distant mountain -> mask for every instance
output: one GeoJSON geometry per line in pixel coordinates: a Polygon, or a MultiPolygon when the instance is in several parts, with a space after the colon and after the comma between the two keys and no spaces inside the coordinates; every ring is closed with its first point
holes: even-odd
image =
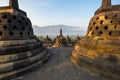
{"type": "Polygon", "coordinates": [[[43,27],[39,26],[33,26],[34,34],[39,36],[40,35],[45,37],[46,35],[54,37],[58,35],[59,35],[60,29],[64,30],[63,31],[63,35],[65,36],[68,35],[73,36],[80,35],[81,36],[85,35],[86,31],[84,28],[77,27],[73,26],[61,25],[52,25],[48,26],[41,26],[43,27]]]}

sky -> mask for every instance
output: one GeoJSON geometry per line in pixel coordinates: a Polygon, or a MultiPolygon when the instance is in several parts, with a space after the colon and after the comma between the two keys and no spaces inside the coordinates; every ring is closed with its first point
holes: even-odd
{"type": "MultiPolygon", "coordinates": [[[[94,13],[101,5],[102,0],[17,0],[19,1],[19,5],[20,9],[24,10],[25,11],[32,22],[33,25],[43,26],[52,25],[56,25],[61,24],[75,26],[81,27],[85,28],[88,27],[89,22],[90,18],[94,15],[94,13]]],[[[10,0],[0,0],[0,6],[4,6],[8,5],[9,1],[10,0]]],[[[112,0],[112,4],[120,4],[120,0],[112,0]]]]}

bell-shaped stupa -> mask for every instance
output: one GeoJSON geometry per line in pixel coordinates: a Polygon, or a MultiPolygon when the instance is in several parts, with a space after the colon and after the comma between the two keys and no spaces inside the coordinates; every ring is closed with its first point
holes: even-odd
{"type": "Polygon", "coordinates": [[[18,0],[9,0],[9,6],[0,7],[0,80],[11,80],[9,79],[20,75],[22,75],[21,74],[35,69],[49,58],[50,54],[49,50],[45,47],[43,46],[42,42],[37,39],[37,38],[33,33],[32,25],[31,22],[27,16],[27,15],[24,11],[20,10],[18,4],[18,0]]]}
{"type": "Polygon", "coordinates": [[[62,29],[60,29],[60,32],[59,37],[58,35],[55,39],[55,42],[53,46],[54,47],[67,47],[68,46],[66,40],[63,35],[62,33],[62,29]]]}
{"type": "Polygon", "coordinates": [[[95,14],[90,21],[90,22],[87,33],[85,37],[81,39],[80,43],[77,43],[74,50],[72,52],[71,60],[74,64],[78,65],[87,71],[98,75],[105,79],[110,80],[120,80],[120,5],[111,5],[111,0],[102,0],[102,5],[95,13],[95,14]]]}
{"type": "Polygon", "coordinates": [[[53,46],[53,42],[51,38],[50,39],[48,35],[47,35],[43,42],[44,44],[44,46],[48,47],[52,47],[53,46]]]}
{"type": "Polygon", "coordinates": [[[71,38],[67,35],[66,38],[66,40],[68,47],[72,47],[73,46],[71,38]]]}

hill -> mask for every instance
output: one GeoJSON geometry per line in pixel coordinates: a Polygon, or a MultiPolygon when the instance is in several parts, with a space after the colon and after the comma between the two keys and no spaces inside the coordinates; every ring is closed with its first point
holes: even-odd
{"type": "Polygon", "coordinates": [[[35,35],[40,36],[44,36],[44,38],[47,34],[48,35],[52,37],[56,37],[55,36],[59,35],[59,32],[61,28],[63,30],[63,34],[64,36],[68,35],[73,36],[80,35],[81,36],[85,35],[86,31],[85,29],[78,27],[73,26],[61,25],[51,25],[49,26],[41,26],[43,27],[39,26],[33,26],[33,28],[35,35]]]}

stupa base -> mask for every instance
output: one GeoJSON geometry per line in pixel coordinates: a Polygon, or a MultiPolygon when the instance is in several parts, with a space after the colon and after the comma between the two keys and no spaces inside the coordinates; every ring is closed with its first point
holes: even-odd
{"type": "MultiPolygon", "coordinates": [[[[96,75],[97,76],[99,76],[106,80],[120,80],[120,66],[119,64],[114,62],[109,62],[111,61],[100,58],[97,58],[102,56],[102,54],[97,54],[99,53],[92,50],[86,49],[79,46],[79,50],[76,50],[72,51],[71,57],[70,58],[73,63],[81,68],[86,71],[96,75]]],[[[78,45],[77,46],[78,48],[78,45]]]]}
{"type": "Polygon", "coordinates": [[[29,73],[31,71],[36,69],[49,59],[50,55],[51,57],[51,52],[45,47],[43,45],[41,41],[37,40],[37,38],[33,38],[35,39],[24,40],[20,40],[4,41],[4,43],[3,45],[1,44],[2,47],[4,45],[4,46],[5,47],[1,48],[0,61],[0,80],[10,80],[10,79],[24,74],[25,73],[29,73]]]}

